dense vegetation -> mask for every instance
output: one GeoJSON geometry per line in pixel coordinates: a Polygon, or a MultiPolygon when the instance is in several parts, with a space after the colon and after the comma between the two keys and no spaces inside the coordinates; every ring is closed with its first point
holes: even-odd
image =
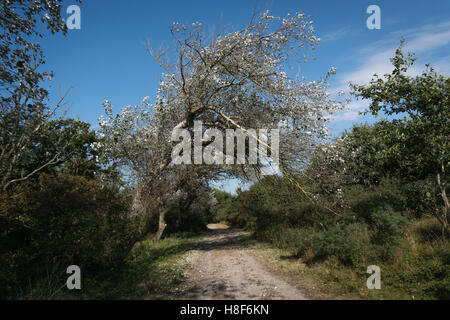
{"type": "Polygon", "coordinates": [[[181,280],[181,268],[173,260],[193,248],[206,223],[213,221],[226,221],[232,226],[253,230],[255,239],[284,248],[295,248],[295,256],[310,264],[325,263],[354,272],[371,264],[381,265],[386,283],[425,298],[450,298],[450,267],[448,181],[450,113],[448,91],[450,80],[429,68],[417,77],[407,76],[407,69],[414,61],[412,56],[404,57],[400,47],[393,59],[394,73],[373,80],[368,86],[352,86],[355,96],[372,100],[369,112],[396,115],[397,120],[357,126],[331,143],[316,144],[324,139],[325,115],[341,108],[341,103],[331,100],[326,93],[326,78],[336,72],[332,69],[323,80],[308,83],[288,78],[282,70],[294,47],[313,47],[319,42],[310,23],[302,13],[281,20],[264,13],[243,31],[220,34],[204,48],[206,37],[197,23],[188,31],[176,23],[171,31],[176,40],[181,67],[164,76],[155,106],[144,99],[142,106],[124,108],[120,114],[113,114],[111,102],[104,103],[107,118],[102,120],[98,132],[82,121],[57,116],[67,92],[55,106],[49,106],[46,84],[53,74],[40,71],[45,61],[38,42],[37,21],[42,21],[52,33],[66,32],[59,0],[26,1],[12,0],[1,4],[0,133],[0,299],[73,297],[90,298],[166,298],[181,280]],[[257,181],[246,191],[238,190],[236,196],[209,187],[210,182],[225,177],[256,177],[262,166],[170,166],[172,142],[169,138],[174,127],[192,129],[195,120],[200,120],[217,129],[252,127],[278,128],[279,123],[299,123],[299,127],[286,125],[281,132],[281,158],[291,166],[280,174],[257,181]],[[87,290],[76,293],[64,291],[67,265],[80,265],[87,290]]]}
{"type": "MultiPolygon", "coordinates": [[[[157,230],[157,218],[151,215],[144,217],[129,217],[132,187],[121,187],[120,174],[112,169],[102,169],[96,162],[89,145],[99,140],[94,132],[89,130],[89,124],[71,119],[60,121],[51,121],[41,132],[39,145],[34,150],[32,159],[23,162],[23,166],[33,166],[33,162],[43,163],[45,156],[59,146],[52,142],[53,136],[66,136],[67,142],[62,149],[67,155],[54,165],[47,167],[23,182],[0,192],[0,209],[2,214],[0,222],[0,263],[2,267],[0,271],[0,298],[48,298],[61,297],[61,288],[65,287],[66,269],[69,265],[78,265],[83,271],[83,279],[95,283],[100,278],[116,274],[129,273],[134,260],[130,260],[130,253],[135,244],[157,230]],[[106,171],[109,177],[116,177],[115,181],[107,182],[96,177],[106,171]]],[[[202,231],[209,218],[208,192],[202,191],[198,198],[188,199],[174,198],[166,217],[169,224],[167,235],[183,231],[202,231]]],[[[162,253],[156,250],[157,254],[144,261],[152,261],[162,253]]],[[[90,292],[97,297],[108,297],[98,292],[90,292]]],[[[110,279],[106,282],[113,284],[116,280],[110,279]]],[[[111,289],[102,293],[111,295],[111,289]]],[[[144,266],[150,268],[150,263],[144,266]]]]}
{"type": "Polygon", "coordinates": [[[450,298],[450,273],[449,216],[447,195],[449,174],[443,169],[449,165],[450,105],[448,100],[449,78],[437,75],[430,67],[415,79],[404,74],[414,60],[411,56],[404,58],[400,47],[393,59],[394,69],[392,74],[372,81],[368,86],[354,86],[354,94],[373,101],[369,111],[376,113],[382,107],[387,114],[400,113],[407,114],[404,118],[390,121],[381,120],[373,125],[357,125],[332,142],[317,149],[308,167],[296,176],[308,193],[299,192],[298,188],[282,176],[268,177],[251,186],[248,191],[239,191],[236,196],[217,191],[219,203],[213,208],[216,220],[224,220],[233,226],[254,230],[256,239],[273,244],[280,248],[294,248],[296,257],[311,265],[327,263],[327,269],[344,268],[350,274],[363,272],[371,263],[382,267],[385,288],[402,288],[404,294],[396,297],[408,298],[407,293],[420,298],[450,298]]]}
{"type": "MultiPolygon", "coordinates": [[[[152,243],[147,237],[158,229],[158,211],[148,203],[138,215],[133,215],[133,198],[136,194],[136,185],[125,178],[127,172],[120,167],[113,155],[106,152],[105,136],[91,129],[89,124],[77,119],[65,118],[62,108],[70,88],[60,96],[56,104],[50,106],[48,86],[53,76],[52,72],[44,70],[45,58],[38,40],[45,35],[38,30],[45,27],[52,33],[67,34],[67,27],[62,15],[62,0],[23,1],[13,0],[0,4],[0,60],[0,178],[0,299],[35,298],[43,299],[67,296],[66,283],[68,265],[77,265],[81,268],[85,281],[103,286],[101,279],[107,279],[110,286],[115,283],[114,277],[123,274],[131,290],[133,281],[127,278],[131,273],[138,282],[138,275],[134,270],[135,260],[146,262],[144,267],[153,268],[158,256],[168,256],[154,244],[155,249],[141,254],[135,259],[132,253],[137,242],[152,243]]],[[[197,231],[207,223],[209,211],[208,187],[202,187],[200,182],[191,193],[181,190],[166,202],[166,211],[168,224],[167,234],[183,231],[197,231]]],[[[109,292],[88,292],[86,297],[105,297],[109,292]]],[[[188,190],[193,186],[184,182],[184,187],[188,190]]],[[[159,281],[163,283],[168,279],[161,277],[159,281]]],[[[191,177],[191,184],[196,180],[191,177]]],[[[157,274],[150,274],[154,279],[157,274]]]]}

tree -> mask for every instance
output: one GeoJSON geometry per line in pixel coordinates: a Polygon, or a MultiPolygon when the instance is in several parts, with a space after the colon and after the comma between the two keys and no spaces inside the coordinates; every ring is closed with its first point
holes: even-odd
{"type": "MultiPolygon", "coordinates": [[[[280,158],[286,169],[298,169],[310,154],[315,143],[326,135],[326,115],[341,107],[341,103],[331,100],[325,91],[328,76],[335,73],[333,68],[323,80],[306,82],[301,78],[290,78],[284,71],[286,62],[293,57],[297,57],[309,47],[313,50],[320,40],[314,36],[313,22],[302,14],[288,15],[284,18],[275,17],[266,12],[252,19],[247,27],[238,31],[222,31],[209,38],[201,24],[195,23],[190,26],[174,23],[171,30],[176,48],[176,59],[174,63],[167,62],[166,50],[149,51],[165,71],[162,76],[155,105],[150,105],[146,100],[142,106],[125,108],[119,115],[113,116],[109,101],[105,105],[107,119],[102,120],[102,132],[106,138],[110,155],[114,155],[129,164],[138,175],[138,192],[149,194],[156,191],[155,186],[166,177],[171,177],[170,172],[175,165],[170,165],[172,148],[171,135],[174,129],[184,129],[193,130],[194,121],[201,121],[205,127],[223,130],[229,128],[246,130],[250,128],[280,129],[280,158]]],[[[254,166],[246,164],[237,166],[218,166],[222,171],[237,174],[235,168],[239,167],[243,173],[258,169],[261,165],[254,166]]]]}
{"type": "Polygon", "coordinates": [[[234,209],[234,197],[230,193],[216,189],[214,189],[213,194],[215,202],[211,209],[214,221],[215,222],[222,222],[226,220],[229,215],[234,209]]]}
{"type": "Polygon", "coordinates": [[[48,92],[42,85],[44,81],[52,79],[53,73],[39,71],[41,66],[45,61],[40,46],[32,39],[44,36],[37,30],[37,19],[41,20],[44,25],[53,33],[61,32],[65,34],[67,29],[65,22],[61,17],[61,8],[62,0],[42,0],[38,1],[24,0],[11,0],[0,3],[0,23],[2,31],[0,35],[0,102],[1,106],[0,115],[0,186],[4,191],[13,183],[25,180],[47,167],[56,163],[58,154],[54,154],[47,162],[29,170],[17,176],[17,167],[23,159],[33,152],[33,143],[41,127],[52,118],[55,112],[62,104],[68,92],[61,94],[61,99],[52,108],[47,105],[48,92]]]}
{"type": "MultiPolygon", "coordinates": [[[[442,213],[436,212],[435,215],[446,232],[450,233],[450,207],[446,192],[448,173],[446,169],[450,163],[450,103],[448,92],[450,85],[450,78],[443,75],[438,75],[428,64],[422,74],[414,77],[407,74],[408,68],[415,62],[415,57],[410,53],[405,58],[402,51],[403,41],[391,61],[394,67],[392,74],[385,74],[383,78],[376,75],[368,85],[351,85],[354,96],[372,100],[368,110],[375,115],[382,111],[388,115],[407,114],[406,118],[402,120],[394,120],[399,129],[395,133],[399,135],[398,143],[394,144],[398,151],[407,149],[415,151],[413,165],[423,173],[431,173],[435,175],[444,205],[442,213]]],[[[412,162],[399,164],[404,167],[412,162]]]]}
{"type": "Polygon", "coordinates": [[[99,141],[95,131],[89,129],[91,124],[74,119],[66,119],[62,120],[52,120],[42,126],[38,132],[33,143],[33,153],[29,153],[29,158],[24,158],[18,169],[28,172],[37,167],[48,162],[55,154],[59,154],[55,164],[42,170],[48,172],[62,171],[74,176],[82,176],[93,179],[96,174],[100,174],[101,169],[100,165],[97,161],[97,152],[93,149],[99,141]]]}

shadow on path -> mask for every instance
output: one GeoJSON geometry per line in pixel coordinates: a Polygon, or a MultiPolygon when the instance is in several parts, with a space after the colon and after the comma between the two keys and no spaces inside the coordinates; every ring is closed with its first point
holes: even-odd
{"type": "Polygon", "coordinates": [[[203,240],[198,243],[197,249],[191,252],[188,259],[191,264],[191,268],[185,272],[187,281],[176,295],[180,299],[306,299],[302,293],[279,278],[265,270],[248,252],[247,238],[251,235],[243,230],[232,230],[223,225],[208,225],[209,233],[203,240]]]}

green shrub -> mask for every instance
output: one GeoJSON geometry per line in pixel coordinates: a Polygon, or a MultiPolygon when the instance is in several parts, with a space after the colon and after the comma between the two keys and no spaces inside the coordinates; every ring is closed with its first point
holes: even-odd
{"type": "Polygon", "coordinates": [[[419,218],[434,211],[438,208],[442,206],[442,199],[435,180],[435,177],[430,177],[423,180],[419,180],[407,183],[401,186],[402,191],[405,195],[407,200],[406,206],[409,212],[412,217],[419,218]]]}
{"type": "Polygon", "coordinates": [[[356,213],[358,217],[364,219],[361,221],[366,221],[370,220],[370,214],[379,207],[388,205],[394,209],[395,211],[402,212],[406,210],[408,201],[407,196],[402,192],[400,186],[402,185],[397,180],[391,179],[383,179],[379,185],[370,187],[366,187],[361,185],[356,185],[346,189],[344,193],[345,199],[352,211],[356,213]]]}
{"type": "Polygon", "coordinates": [[[47,276],[48,272],[61,273],[71,264],[79,265],[84,270],[97,270],[106,267],[113,268],[124,259],[134,240],[134,225],[126,216],[129,204],[129,198],[117,189],[101,185],[99,181],[62,174],[56,176],[41,174],[38,183],[31,182],[20,185],[14,192],[20,196],[10,197],[2,194],[1,208],[8,222],[0,235],[3,244],[0,248],[2,267],[0,279],[7,282],[0,285],[6,291],[0,292],[2,296],[8,295],[24,285],[47,276]]]}
{"type": "Polygon", "coordinates": [[[315,234],[312,240],[312,247],[314,255],[314,259],[319,260],[324,260],[333,256],[337,258],[342,264],[354,266],[362,262],[366,251],[369,245],[369,238],[366,225],[357,223],[346,225],[336,225],[315,234]]]}
{"type": "Polygon", "coordinates": [[[164,232],[163,236],[167,236],[171,234],[182,232],[196,232],[204,230],[206,225],[210,222],[211,217],[208,210],[204,208],[199,208],[197,205],[192,208],[182,212],[179,208],[175,208],[171,210],[167,213],[165,218],[167,226],[164,232]]]}
{"type": "Polygon", "coordinates": [[[282,227],[278,225],[274,225],[273,227],[263,230],[255,231],[255,238],[260,241],[267,242],[273,244],[279,248],[298,248],[305,243],[305,237],[307,233],[305,229],[293,228],[282,227]]]}
{"type": "Polygon", "coordinates": [[[407,219],[399,213],[393,210],[390,206],[386,205],[387,206],[380,206],[370,214],[370,226],[373,232],[372,233],[371,242],[373,245],[376,252],[376,255],[384,261],[385,260],[393,258],[398,247],[403,237],[403,232],[404,228],[407,224],[407,219]]]}
{"type": "Polygon", "coordinates": [[[235,202],[235,198],[230,193],[216,189],[213,190],[213,195],[216,202],[212,205],[211,210],[212,218],[213,222],[219,223],[227,220],[229,214],[233,213],[235,202]]]}
{"type": "Polygon", "coordinates": [[[401,236],[404,228],[407,223],[407,219],[398,212],[393,210],[389,205],[384,205],[386,206],[381,206],[374,210],[370,215],[370,224],[371,228],[375,230],[376,234],[373,239],[382,244],[391,244],[395,243],[397,238],[401,236]]]}
{"type": "Polygon", "coordinates": [[[256,218],[252,216],[245,212],[232,211],[228,216],[226,221],[231,227],[247,229],[254,229],[255,223],[256,218]]]}

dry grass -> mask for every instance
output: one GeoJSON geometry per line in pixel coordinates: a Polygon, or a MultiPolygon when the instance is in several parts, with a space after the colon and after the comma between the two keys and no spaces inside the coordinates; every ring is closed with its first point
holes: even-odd
{"type": "Polygon", "coordinates": [[[398,249],[397,256],[392,261],[383,263],[372,263],[380,266],[382,286],[381,290],[369,290],[366,285],[369,274],[365,273],[367,266],[346,267],[342,265],[335,259],[331,258],[325,261],[305,265],[304,261],[308,261],[308,252],[304,253],[302,258],[297,257],[298,249],[294,248],[281,249],[269,244],[250,240],[251,252],[255,257],[271,271],[277,273],[286,281],[302,290],[312,299],[389,299],[402,300],[425,299],[445,299],[450,289],[450,275],[449,268],[450,246],[448,240],[442,238],[439,224],[431,216],[413,222],[408,228],[404,240],[398,249]]]}

